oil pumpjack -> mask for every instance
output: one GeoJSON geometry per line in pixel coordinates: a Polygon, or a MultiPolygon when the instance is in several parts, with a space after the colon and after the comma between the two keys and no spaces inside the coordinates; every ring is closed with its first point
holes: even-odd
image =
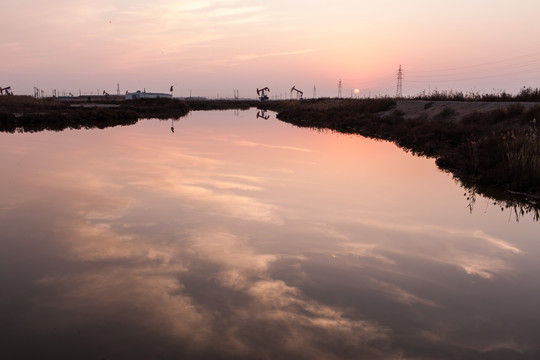
{"type": "Polygon", "coordinates": [[[301,100],[303,96],[303,92],[300,90],[295,88],[295,87],[294,85],[291,89],[291,98],[292,100],[292,95],[293,91],[296,91],[296,98],[301,100]]]}
{"type": "Polygon", "coordinates": [[[261,101],[268,100],[269,98],[266,94],[267,90],[269,93],[270,89],[267,87],[263,87],[265,88],[259,89],[257,87],[257,93],[261,101]]]}
{"type": "Polygon", "coordinates": [[[11,86],[9,86],[4,88],[0,87],[0,95],[3,95],[5,92],[5,95],[13,95],[12,91],[11,90],[11,86]]]}

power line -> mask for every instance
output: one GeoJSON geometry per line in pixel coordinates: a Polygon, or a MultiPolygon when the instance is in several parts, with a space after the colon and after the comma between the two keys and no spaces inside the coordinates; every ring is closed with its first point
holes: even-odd
{"type": "Polygon", "coordinates": [[[503,81],[503,79],[512,80],[513,82],[520,81],[525,81],[526,83],[537,82],[540,77],[540,52],[537,52],[529,54],[480,63],[448,68],[442,68],[430,70],[408,71],[408,83],[419,84],[427,84],[486,81],[503,81]]]}
{"type": "Polygon", "coordinates": [[[444,82],[467,81],[500,78],[509,76],[524,75],[530,75],[536,73],[540,73],[540,68],[528,71],[520,70],[509,70],[505,72],[497,72],[490,74],[471,76],[467,74],[435,74],[430,76],[426,75],[425,76],[409,75],[408,77],[409,81],[414,83],[437,82],[444,82]]]}
{"type": "Polygon", "coordinates": [[[491,65],[495,65],[499,64],[509,66],[521,66],[529,64],[540,64],[540,52],[535,52],[515,57],[497,60],[490,61],[479,63],[448,68],[441,68],[437,69],[427,70],[408,71],[408,75],[415,74],[434,73],[449,72],[461,70],[468,70],[491,65]],[[516,61],[521,59],[525,59],[527,58],[533,58],[525,62],[520,61],[516,63],[516,61]]]}

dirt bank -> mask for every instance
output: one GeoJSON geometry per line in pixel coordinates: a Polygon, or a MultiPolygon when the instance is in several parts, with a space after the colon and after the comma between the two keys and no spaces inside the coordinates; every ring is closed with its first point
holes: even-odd
{"type": "Polygon", "coordinates": [[[470,101],[437,101],[415,100],[396,100],[396,109],[403,113],[403,118],[412,118],[425,117],[433,119],[446,110],[453,112],[452,119],[459,121],[468,116],[474,113],[481,113],[490,112],[498,110],[504,110],[512,106],[521,105],[526,110],[540,104],[535,102],[492,102],[470,101]]]}

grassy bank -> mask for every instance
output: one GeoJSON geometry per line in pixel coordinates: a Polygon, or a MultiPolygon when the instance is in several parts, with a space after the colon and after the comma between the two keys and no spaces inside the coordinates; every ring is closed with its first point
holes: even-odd
{"type": "Polygon", "coordinates": [[[102,101],[98,103],[82,101],[64,101],[52,98],[38,99],[27,96],[0,96],[0,131],[7,132],[31,132],[47,130],[60,131],[67,128],[101,128],[113,126],[134,124],[141,118],[175,119],[186,115],[191,111],[239,109],[245,110],[257,106],[260,102],[253,100],[188,100],[184,101],[175,99],[142,99],[126,101],[102,101]]]}
{"type": "MultiPolygon", "coordinates": [[[[319,99],[298,101],[212,100],[197,100],[145,99],[97,104],[65,102],[54,99],[38,99],[22,96],[0,96],[0,132],[27,132],[47,130],[59,131],[68,128],[101,128],[113,126],[134,124],[141,118],[178,118],[194,110],[248,109],[252,107],[276,111],[280,120],[304,127],[329,129],[345,133],[354,133],[369,137],[393,141],[405,149],[419,155],[434,157],[439,167],[450,172],[469,189],[469,198],[475,198],[471,194],[479,192],[497,199],[506,199],[507,204],[518,204],[527,211],[535,211],[537,219],[540,206],[540,143],[538,125],[540,118],[540,104],[512,102],[507,104],[499,102],[474,103],[465,111],[463,101],[448,101],[447,97],[442,101],[429,100],[359,99],[319,99]]],[[[524,98],[532,93],[528,92],[520,95],[524,98]]]]}
{"type": "MultiPolygon", "coordinates": [[[[450,105],[446,106],[438,113],[431,117],[423,115],[406,115],[397,108],[395,99],[351,100],[327,100],[267,102],[263,106],[267,109],[276,111],[280,120],[304,127],[324,128],[346,133],[356,133],[364,136],[392,141],[407,150],[417,154],[436,158],[437,165],[443,169],[449,171],[467,187],[492,197],[515,198],[521,196],[526,203],[537,209],[540,196],[540,143],[537,119],[540,120],[540,105],[526,106],[516,103],[492,111],[476,112],[461,116],[450,105]]],[[[433,106],[433,102],[426,102],[425,107],[433,106]]]]}
{"type": "Polygon", "coordinates": [[[0,96],[0,131],[7,132],[34,132],[46,130],[59,131],[68,128],[76,129],[85,128],[102,128],[123,125],[130,125],[135,123],[141,118],[146,118],[150,117],[163,119],[176,118],[186,115],[190,110],[184,102],[178,100],[162,99],[126,101],[116,102],[112,101],[103,103],[73,102],[64,102],[60,100],[50,98],[42,99],[37,99],[27,96],[0,96]]]}

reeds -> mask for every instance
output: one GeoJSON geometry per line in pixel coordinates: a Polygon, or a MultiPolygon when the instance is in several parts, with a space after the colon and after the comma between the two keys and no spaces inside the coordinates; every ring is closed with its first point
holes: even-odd
{"type": "MultiPolygon", "coordinates": [[[[508,169],[511,173],[513,178],[519,179],[521,186],[540,179],[540,141],[538,135],[538,131],[536,127],[529,127],[529,128],[517,130],[511,130],[505,133],[502,138],[502,145],[504,149],[508,169]]],[[[527,189],[521,189],[522,191],[527,189]]]]}
{"type": "Polygon", "coordinates": [[[482,93],[475,91],[466,92],[449,90],[450,91],[442,90],[435,90],[427,94],[424,93],[409,97],[409,99],[436,101],[478,101],[501,102],[536,102],[540,101],[540,88],[523,87],[518,93],[514,95],[502,90],[490,93],[482,93]]]}

